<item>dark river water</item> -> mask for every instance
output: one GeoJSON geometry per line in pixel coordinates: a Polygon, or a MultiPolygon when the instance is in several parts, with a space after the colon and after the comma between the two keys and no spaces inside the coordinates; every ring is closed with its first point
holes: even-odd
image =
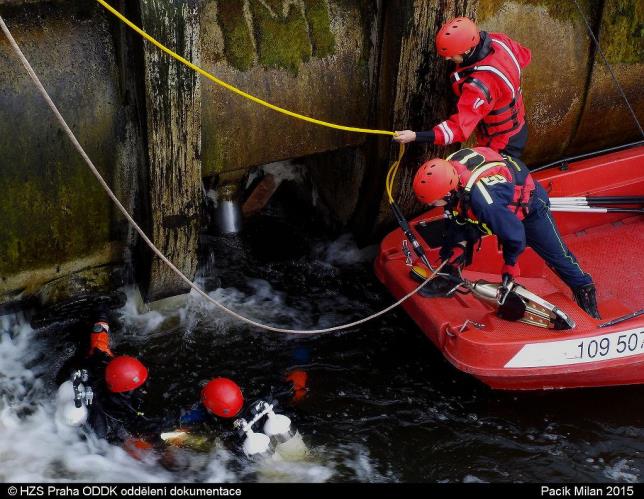
{"type": "MultiPolygon", "coordinates": [[[[284,401],[279,409],[293,420],[310,451],[299,459],[248,462],[233,445],[215,443],[207,453],[181,449],[181,466],[170,466],[150,456],[141,461],[85,431],[63,427],[54,418],[55,371],[73,353],[72,322],[34,331],[22,315],[0,317],[0,481],[80,480],[85,481],[220,481],[385,482],[640,482],[644,463],[644,388],[640,386],[551,392],[518,393],[493,391],[450,365],[400,309],[350,331],[319,336],[297,337],[257,330],[238,323],[194,295],[180,305],[163,310],[138,311],[135,291],[126,287],[127,305],[113,312],[114,350],[139,356],[150,369],[148,410],[170,414],[195,403],[203,383],[216,376],[230,377],[239,384],[248,400],[265,397],[295,368],[307,372],[309,392],[299,402],[284,401]]],[[[394,301],[372,274],[375,246],[360,251],[349,236],[328,235],[305,217],[288,221],[280,210],[269,212],[249,223],[241,237],[203,237],[204,257],[198,280],[212,296],[244,315],[275,325],[300,329],[326,327],[362,318],[394,301]]]]}

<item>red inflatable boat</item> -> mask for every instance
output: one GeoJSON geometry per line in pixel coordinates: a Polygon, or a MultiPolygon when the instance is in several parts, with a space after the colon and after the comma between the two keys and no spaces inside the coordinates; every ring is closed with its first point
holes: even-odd
{"type": "MultiPolygon", "coordinates": [[[[637,314],[644,307],[642,251],[644,244],[644,218],[638,213],[597,213],[581,208],[578,212],[555,212],[554,216],[564,240],[596,283],[598,304],[602,319],[593,319],[577,306],[569,289],[529,247],[519,259],[521,275],[517,280],[524,287],[565,312],[577,324],[570,330],[556,330],[503,320],[496,315],[494,307],[469,294],[457,294],[448,298],[426,298],[417,293],[404,303],[403,307],[435,345],[455,367],[478,378],[492,388],[516,390],[550,389],[635,384],[644,383],[644,315],[637,314]]],[[[533,174],[549,192],[550,197],[605,196],[641,196],[644,191],[644,147],[638,147],[568,164],[567,169],[553,168],[533,174]]],[[[375,266],[376,275],[397,299],[416,289],[419,283],[411,277],[403,249],[404,233],[399,229],[385,236],[375,266]]],[[[462,274],[467,280],[498,282],[502,260],[495,236],[483,237],[481,248],[474,256],[474,263],[462,274]]],[[[443,209],[434,209],[411,221],[410,226],[432,261],[438,260],[443,209]]]]}

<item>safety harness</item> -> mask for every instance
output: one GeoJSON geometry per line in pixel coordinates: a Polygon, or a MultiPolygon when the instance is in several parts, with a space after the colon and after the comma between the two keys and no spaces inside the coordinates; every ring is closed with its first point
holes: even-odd
{"type": "Polygon", "coordinates": [[[486,224],[478,220],[476,216],[471,209],[471,192],[474,186],[484,177],[499,175],[506,179],[504,173],[509,172],[514,184],[514,193],[512,202],[506,206],[514,208],[513,213],[522,221],[529,213],[529,205],[535,186],[534,182],[526,166],[519,161],[507,156],[500,156],[501,160],[489,160],[480,152],[475,149],[461,149],[446,158],[456,167],[460,180],[466,184],[452,198],[447,208],[451,218],[459,225],[463,225],[467,223],[473,224],[484,234],[493,234],[486,224]]]}

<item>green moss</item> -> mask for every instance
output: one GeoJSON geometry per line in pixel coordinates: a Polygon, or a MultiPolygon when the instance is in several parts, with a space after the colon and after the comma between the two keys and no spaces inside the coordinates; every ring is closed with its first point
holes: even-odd
{"type": "MultiPolygon", "coordinates": [[[[209,134],[207,138],[202,136],[202,156],[203,160],[202,167],[202,176],[205,177],[221,173],[224,169],[224,157],[227,150],[227,146],[223,141],[221,135],[217,134],[209,134]]],[[[204,122],[203,130],[211,130],[216,129],[216,120],[210,123],[204,122]]]]}
{"type": "Polygon", "coordinates": [[[377,49],[370,43],[372,35],[372,26],[377,20],[378,12],[376,3],[369,0],[364,1],[359,2],[360,16],[360,23],[362,27],[364,40],[361,57],[358,63],[361,67],[363,71],[369,71],[369,63],[372,53],[372,51],[377,49]]]}
{"type": "Polygon", "coordinates": [[[264,0],[264,3],[270,7],[276,15],[281,16],[283,11],[284,1],[282,0],[264,0]]]}
{"type": "MultiPolygon", "coordinates": [[[[601,18],[601,28],[599,40],[609,62],[614,63],[636,63],[644,61],[644,44],[642,40],[644,36],[644,3],[640,0],[612,0],[600,3],[589,0],[582,0],[580,4],[585,15],[594,28],[597,23],[597,19],[601,18]]],[[[570,21],[584,24],[574,2],[555,0],[514,0],[515,3],[545,7],[548,13],[552,18],[562,21],[570,21]]],[[[504,8],[513,0],[480,0],[477,11],[477,19],[482,22],[502,13],[504,8]]]]}
{"type": "Polygon", "coordinates": [[[290,5],[286,17],[280,11],[273,15],[261,2],[250,2],[249,6],[254,20],[254,27],[259,63],[266,67],[284,69],[297,76],[300,63],[309,61],[312,54],[311,42],[308,36],[308,27],[301,10],[294,5],[290,5]]]}
{"type": "Polygon", "coordinates": [[[304,0],[305,13],[309,26],[309,32],[314,56],[322,58],[334,53],[335,49],[335,39],[330,27],[330,20],[327,0],[304,0]]]}
{"type": "Polygon", "coordinates": [[[5,257],[0,260],[0,275],[6,276],[21,270],[59,263],[78,257],[82,257],[102,247],[110,238],[111,211],[108,199],[86,167],[78,165],[63,165],[59,162],[43,166],[41,177],[20,178],[20,173],[5,171],[0,179],[0,191],[4,193],[0,200],[0,218],[3,222],[0,252],[5,257]]]}
{"type": "MultiPolygon", "coordinates": [[[[505,6],[510,3],[517,3],[544,7],[552,18],[563,21],[568,21],[579,17],[579,13],[574,3],[568,0],[480,0],[477,10],[477,21],[482,22],[502,12],[505,6]]],[[[580,4],[587,15],[589,11],[588,5],[591,0],[581,0],[580,4]]]]}
{"type": "MultiPolygon", "coordinates": [[[[25,274],[44,268],[53,268],[104,249],[110,241],[120,236],[111,202],[100,186],[20,67],[7,63],[0,72],[0,278],[25,274]]],[[[109,23],[92,6],[87,13],[78,12],[71,2],[58,2],[54,5],[40,2],[18,10],[12,20],[23,47],[51,96],[87,153],[110,185],[115,186],[115,178],[125,179],[125,171],[115,175],[114,162],[119,158],[118,135],[124,135],[126,115],[121,106],[118,73],[109,23]]]]}
{"type": "MultiPolygon", "coordinates": [[[[0,276],[11,275],[21,271],[61,263],[77,257],[82,257],[103,247],[111,238],[112,209],[109,199],[85,164],[54,123],[46,108],[37,100],[19,100],[10,95],[6,100],[0,99],[0,106],[11,119],[0,121],[0,151],[2,155],[2,167],[0,177],[0,218],[2,222],[0,232],[0,276]]],[[[110,163],[114,148],[111,115],[96,114],[94,124],[87,126],[88,121],[79,119],[82,107],[75,109],[63,102],[62,108],[67,110],[67,116],[73,128],[75,123],[83,123],[84,127],[78,127],[78,138],[85,146],[88,153],[99,167],[110,163]]],[[[112,176],[102,168],[105,177],[109,183],[112,176]]]]}
{"type": "Polygon", "coordinates": [[[252,29],[244,13],[244,2],[237,0],[218,0],[217,5],[217,18],[224,37],[224,57],[234,68],[245,71],[251,68],[257,55],[258,63],[265,67],[284,69],[296,75],[302,62],[306,62],[313,56],[322,58],[335,53],[335,38],[331,30],[328,0],[303,0],[304,12],[301,7],[295,4],[288,4],[288,11],[284,12],[285,2],[281,0],[250,1],[247,4],[251,14],[252,29]]]}
{"type": "Polygon", "coordinates": [[[238,0],[219,0],[217,3],[217,17],[223,33],[224,41],[224,54],[228,62],[234,67],[242,71],[246,71],[252,66],[254,58],[254,49],[251,36],[252,36],[244,15],[243,8],[243,3],[238,0]]]}
{"type": "Polygon", "coordinates": [[[607,58],[610,63],[640,63],[644,61],[644,5],[641,0],[612,0],[609,2],[605,2],[599,41],[607,58]]]}

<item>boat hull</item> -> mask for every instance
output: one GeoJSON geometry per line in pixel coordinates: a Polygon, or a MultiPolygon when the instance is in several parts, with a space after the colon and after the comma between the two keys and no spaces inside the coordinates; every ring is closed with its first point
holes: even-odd
{"type": "MultiPolygon", "coordinates": [[[[641,216],[627,213],[594,214],[556,213],[555,217],[563,238],[580,262],[585,271],[592,275],[597,287],[601,320],[593,319],[576,305],[570,291],[529,247],[518,261],[522,272],[518,282],[567,313],[576,323],[575,329],[558,331],[500,319],[491,305],[477,300],[474,296],[457,294],[450,298],[426,298],[417,293],[403,304],[404,309],[454,367],[474,376],[492,388],[510,390],[539,390],[624,385],[644,383],[644,317],[640,316],[608,327],[600,327],[602,323],[644,308],[644,299],[640,291],[644,270],[640,263],[641,249],[644,245],[644,222],[641,216]]],[[[644,192],[644,146],[572,164],[564,171],[556,169],[534,175],[553,196],[616,195],[636,195],[644,192]]],[[[376,275],[396,298],[401,298],[419,285],[411,276],[402,249],[404,234],[398,228],[384,238],[375,265],[376,275]]],[[[484,237],[472,264],[463,274],[469,280],[498,281],[502,258],[495,236],[484,237]]],[[[432,261],[438,258],[442,214],[434,209],[411,221],[410,225],[432,261]]]]}

